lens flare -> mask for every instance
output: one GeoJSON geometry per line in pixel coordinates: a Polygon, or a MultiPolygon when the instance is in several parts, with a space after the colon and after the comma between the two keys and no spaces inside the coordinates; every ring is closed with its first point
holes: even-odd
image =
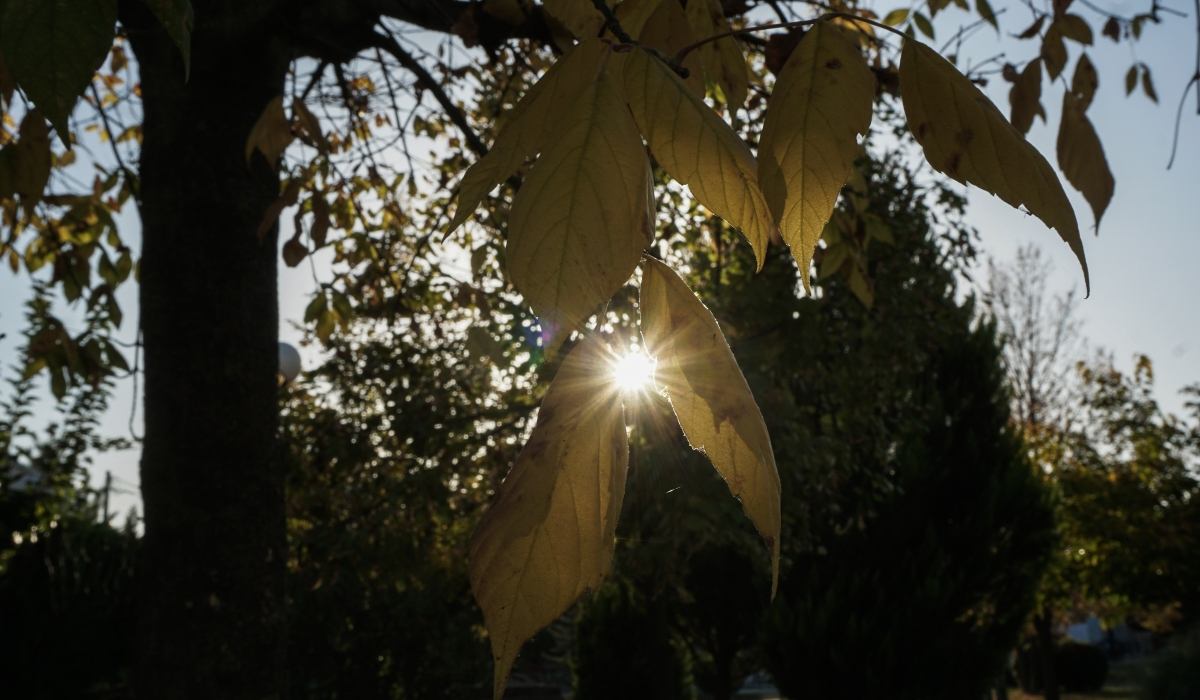
{"type": "Polygon", "coordinates": [[[653,376],[654,368],[650,359],[643,350],[632,351],[618,359],[613,366],[613,375],[614,379],[621,389],[628,391],[643,389],[649,386],[653,376]]]}

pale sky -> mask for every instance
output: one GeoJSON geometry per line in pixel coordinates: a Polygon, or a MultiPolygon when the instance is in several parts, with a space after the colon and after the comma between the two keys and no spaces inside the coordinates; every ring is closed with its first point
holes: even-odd
{"type": "MultiPolygon", "coordinates": [[[[1101,84],[1088,114],[1102,139],[1117,185],[1098,237],[1092,234],[1091,208],[1067,185],[1080,222],[1092,280],[1092,296],[1081,304],[1085,335],[1091,345],[1113,351],[1119,367],[1129,370],[1134,353],[1148,354],[1155,362],[1159,402],[1170,412],[1182,412],[1179,388],[1200,381],[1200,277],[1193,272],[1200,257],[1200,126],[1194,89],[1186,104],[1175,168],[1166,170],[1176,105],[1194,66],[1197,35],[1194,17],[1167,17],[1163,25],[1147,25],[1134,54],[1126,42],[1116,46],[1102,36],[1088,53],[1100,75],[1101,84]],[[1161,104],[1154,105],[1138,91],[1126,99],[1123,82],[1126,71],[1135,59],[1150,64],[1161,104]]],[[[1029,242],[1038,243],[1057,265],[1051,285],[1060,290],[1083,285],[1078,265],[1066,245],[1040,222],[977,190],[969,190],[968,221],[980,230],[984,251],[1003,263],[1012,260],[1018,247],[1029,242]]],[[[28,295],[28,276],[0,270],[0,334],[0,365],[7,374],[16,362],[23,303],[28,295]]],[[[294,270],[280,265],[281,340],[297,344],[300,334],[291,325],[301,320],[314,283],[307,262],[294,270]]],[[[1027,16],[1011,10],[1000,18],[1004,39],[988,28],[972,37],[965,52],[978,61],[1008,50],[1015,61],[1024,61],[1035,49],[1033,44],[1008,38],[1028,25],[1027,16]]],[[[114,510],[124,511],[140,502],[136,492],[138,450],[97,456],[93,479],[102,484],[105,470],[111,470],[121,491],[113,496],[114,510]]],[[[1043,103],[1051,117],[1051,126],[1036,122],[1028,138],[1053,164],[1058,113],[1063,87],[1043,87],[1043,103]]],[[[121,381],[101,430],[108,436],[128,436],[129,413],[134,404],[132,381],[121,381]]],[[[126,284],[121,296],[126,318],[120,338],[132,342],[136,313],[136,289],[126,284]]],[[[968,15],[950,7],[934,21],[941,45],[968,15]]],[[[1009,84],[995,77],[985,92],[1007,114],[1009,84]]],[[[1150,3],[1104,3],[1112,11],[1132,15],[1150,3]]],[[[1068,80],[1080,47],[1067,41],[1070,60],[1065,74],[1068,80]]],[[[39,406],[39,417],[47,421],[52,414],[49,400],[39,406]]],[[[1076,10],[1099,27],[1094,13],[1076,3],[1076,10]]],[[[137,249],[136,229],[127,228],[126,240],[137,249]]],[[[302,351],[308,369],[316,357],[311,349],[302,351]]],[[[329,260],[327,254],[317,256],[318,270],[329,260]]],[[[290,229],[290,217],[284,217],[283,226],[290,229]]],[[[1190,13],[1190,5],[1175,3],[1190,13]]]]}

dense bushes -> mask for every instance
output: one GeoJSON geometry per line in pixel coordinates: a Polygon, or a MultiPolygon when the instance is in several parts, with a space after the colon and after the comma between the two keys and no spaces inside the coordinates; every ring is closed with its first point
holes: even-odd
{"type": "Polygon", "coordinates": [[[1139,696],[1140,700],[1200,700],[1200,627],[1185,635],[1155,657],[1141,685],[1139,696]]]}

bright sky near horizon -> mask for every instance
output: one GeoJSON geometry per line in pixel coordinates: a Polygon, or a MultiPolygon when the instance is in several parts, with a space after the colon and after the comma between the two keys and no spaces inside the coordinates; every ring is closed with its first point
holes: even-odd
{"type": "MultiPolygon", "coordinates": [[[[1144,353],[1154,359],[1159,400],[1168,411],[1181,414],[1184,406],[1177,390],[1200,381],[1200,276],[1193,271],[1200,259],[1200,123],[1194,89],[1185,108],[1175,166],[1167,172],[1176,107],[1183,88],[1194,69],[1197,36],[1196,19],[1167,16],[1161,25],[1148,24],[1136,48],[1100,37],[1088,52],[1100,75],[1100,87],[1088,114],[1101,138],[1116,181],[1115,195],[1097,236],[1092,235],[1091,211],[1082,197],[1067,185],[1082,228],[1092,281],[1092,296],[1080,304],[1084,333],[1092,347],[1112,351],[1119,367],[1129,370],[1134,353],[1144,353]],[[1161,104],[1155,105],[1138,90],[1127,99],[1123,83],[1125,72],[1135,60],[1150,64],[1161,104]]],[[[1033,241],[1056,262],[1051,286],[1058,290],[1084,286],[1079,268],[1069,249],[1042,223],[977,190],[970,189],[968,219],[981,233],[983,251],[1002,263],[1013,260],[1017,247],[1033,241]]],[[[0,371],[10,374],[17,363],[24,304],[29,292],[29,276],[0,272],[0,335],[0,371]]],[[[971,37],[962,54],[977,62],[1007,51],[1013,61],[1023,61],[1037,50],[1035,44],[1010,38],[1026,26],[1028,15],[1017,6],[1000,16],[1002,35],[986,27],[971,37]]],[[[292,325],[300,321],[314,285],[312,269],[306,264],[292,270],[280,265],[280,339],[297,345],[302,334],[292,325]]],[[[140,503],[137,491],[137,449],[98,455],[93,468],[93,481],[102,484],[106,470],[113,472],[118,491],[113,496],[114,511],[124,512],[140,503]]],[[[1036,122],[1028,138],[1053,164],[1058,114],[1063,88],[1061,83],[1044,87],[1043,101],[1052,123],[1036,122]]],[[[106,436],[129,436],[130,412],[135,405],[132,380],[120,381],[101,429],[106,436]]],[[[132,343],[136,321],[136,288],[127,284],[120,297],[126,316],[120,339],[132,343]]],[[[951,6],[934,22],[940,46],[969,16],[951,6]]],[[[985,90],[1002,111],[1008,112],[1008,84],[995,75],[985,90]]],[[[1097,2],[1105,9],[1128,16],[1147,9],[1149,2],[1097,2]]],[[[39,424],[53,420],[52,400],[43,400],[38,408],[39,424]]],[[[1071,59],[1065,74],[1069,80],[1080,46],[1067,41],[1071,59]]],[[[301,349],[307,369],[318,357],[312,349],[301,349]]],[[[328,265],[328,252],[315,256],[318,273],[328,265]]],[[[1097,14],[1077,4],[1076,8],[1098,27],[1097,14]]],[[[137,227],[136,216],[124,214],[122,224],[137,227]]],[[[1171,6],[1191,13],[1191,7],[1176,0],[1171,6]]],[[[139,237],[126,236],[136,249],[139,237]]],[[[140,435],[140,416],[133,423],[140,435]]]]}

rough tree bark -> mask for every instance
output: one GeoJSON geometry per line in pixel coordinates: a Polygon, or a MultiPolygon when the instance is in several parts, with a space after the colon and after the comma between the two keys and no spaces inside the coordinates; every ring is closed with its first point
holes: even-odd
{"type": "Polygon", "coordinates": [[[277,386],[276,226],[261,243],[256,232],[264,211],[280,192],[276,168],[256,153],[248,166],[242,154],[247,135],[268,100],[282,92],[291,50],[234,5],[195,2],[198,23],[193,36],[190,80],[185,83],[179,50],[138,3],[123,3],[122,18],[139,63],[144,110],[144,138],[140,162],[143,236],[140,294],[145,376],[145,434],[141,467],[145,536],[139,565],[138,650],[135,687],[140,698],[279,698],[285,694],[284,584],[286,549],[282,467],[276,456],[277,386]]]}

